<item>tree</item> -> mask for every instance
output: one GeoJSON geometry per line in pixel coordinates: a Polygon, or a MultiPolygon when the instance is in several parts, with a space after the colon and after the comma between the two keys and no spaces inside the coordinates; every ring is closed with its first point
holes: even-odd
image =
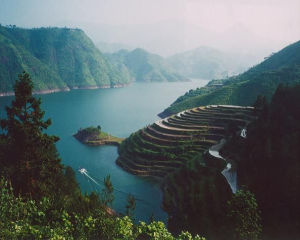
{"type": "Polygon", "coordinates": [[[112,183],[110,177],[110,175],[108,175],[108,176],[104,178],[104,184],[105,188],[102,191],[102,200],[104,205],[108,206],[112,206],[112,205],[114,198],[113,191],[114,191],[112,183]]]}
{"type": "Polygon", "coordinates": [[[127,200],[126,211],[126,215],[130,217],[133,217],[135,209],[136,209],[136,201],[134,196],[130,194],[129,193],[127,200]]]}
{"type": "Polygon", "coordinates": [[[256,100],[254,104],[253,105],[255,114],[258,115],[259,115],[259,113],[267,111],[268,103],[265,96],[261,95],[258,95],[256,100]]]}
{"type": "Polygon", "coordinates": [[[233,138],[238,135],[237,134],[237,133],[239,129],[238,125],[234,122],[233,123],[232,121],[228,123],[225,130],[226,130],[226,137],[229,138],[233,138]]]}
{"type": "Polygon", "coordinates": [[[5,173],[11,181],[16,192],[26,195],[30,195],[35,198],[39,196],[50,196],[56,192],[57,181],[62,178],[63,172],[63,166],[61,165],[55,145],[59,138],[55,136],[50,136],[42,132],[49,127],[51,123],[51,119],[43,120],[45,112],[40,107],[41,103],[41,99],[32,96],[33,84],[28,73],[23,72],[19,77],[14,87],[15,98],[12,102],[11,107],[6,107],[7,119],[2,119],[0,122],[3,134],[1,138],[5,140],[6,146],[6,150],[2,157],[2,164],[4,165],[5,173]]]}
{"type": "Polygon", "coordinates": [[[232,192],[229,185],[223,175],[216,169],[208,167],[204,167],[202,163],[204,160],[200,154],[198,157],[185,164],[180,170],[170,174],[165,178],[163,188],[163,209],[168,213],[168,230],[174,234],[179,234],[181,230],[188,231],[193,234],[200,234],[210,239],[228,239],[226,235],[224,235],[224,222],[226,222],[226,217],[225,213],[227,201],[231,199],[232,192]]]}
{"type": "Polygon", "coordinates": [[[255,198],[254,194],[247,190],[239,190],[227,204],[228,208],[228,212],[227,214],[229,227],[232,232],[233,239],[238,240],[245,240],[243,239],[252,240],[258,240],[262,230],[260,212],[258,209],[258,205],[255,198]]]}

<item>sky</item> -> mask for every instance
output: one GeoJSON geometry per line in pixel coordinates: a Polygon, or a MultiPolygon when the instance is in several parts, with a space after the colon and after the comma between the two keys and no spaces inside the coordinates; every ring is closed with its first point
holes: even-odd
{"type": "Polygon", "coordinates": [[[96,42],[117,42],[137,47],[143,47],[163,55],[168,55],[203,45],[209,45],[221,49],[234,49],[238,51],[247,48],[249,53],[257,50],[276,51],[290,43],[300,40],[300,0],[83,0],[0,0],[0,23],[4,25],[13,24],[23,27],[58,26],[81,27],[96,42]]]}

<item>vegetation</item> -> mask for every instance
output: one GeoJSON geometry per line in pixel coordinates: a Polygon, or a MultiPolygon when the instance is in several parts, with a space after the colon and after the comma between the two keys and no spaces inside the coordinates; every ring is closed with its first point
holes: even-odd
{"type": "Polygon", "coordinates": [[[188,165],[183,167],[174,173],[167,176],[166,180],[164,181],[163,190],[164,195],[163,202],[163,208],[169,214],[168,228],[173,232],[177,233],[179,229],[183,229],[192,233],[201,233],[209,239],[229,239],[229,236],[226,230],[225,224],[227,220],[226,218],[226,202],[230,200],[232,194],[230,188],[225,179],[220,172],[215,169],[204,167],[199,160],[200,156],[199,155],[197,160],[191,161],[188,165]]]}
{"type": "Polygon", "coordinates": [[[187,81],[186,77],[184,77],[176,72],[176,70],[171,67],[167,62],[167,61],[158,55],[149,53],[142,49],[139,48],[132,51],[122,50],[112,54],[106,54],[111,61],[120,69],[127,69],[132,77],[135,81],[144,82],[164,82],[168,81],[172,82],[177,81],[187,81]]]}
{"type": "Polygon", "coordinates": [[[255,240],[260,239],[262,229],[260,213],[256,199],[253,193],[247,190],[238,190],[236,194],[232,198],[231,200],[227,202],[226,218],[227,222],[227,226],[231,233],[232,238],[237,240],[242,239],[250,239],[255,240]]]}
{"type": "Polygon", "coordinates": [[[300,223],[299,219],[300,213],[299,203],[300,189],[300,167],[299,163],[300,155],[299,147],[300,139],[300,130],[299,126],[300,118],[299,104],[300,100],[300,86],[291,87],[280,85],[276,91],[269,105],[261,95],[257,100],[256,104],[258,119],[247,127],[247,139],[234,138],[230,140],[222,152],[237,164],[238,182],[246,186],[255,194],[257,201],[262,213],[263,235],[268,239],[300,239],[300,233],[299,229],[300,223]]]}
{"type": "Polygon", "coordinates": [[[48,28],[26,29],[15,27],[6,27],[0,26],[0,93],[12,92],[16,77],[19,72],[25,71],[30,74],[34,83],[36,91],[59,89],[94,87],[105,87],[116,86],[120,84],[126,84],[130,82],[130,78],[127,72],[117,68],[106,59],[82,30],[78,29],[60,28],[48,28]]]}
{"type": "MultiPolygon", "coordinates": [[[[43,121],[44,112],[40,108],[41,100],[32,96],[33,85],[28,73],[23,73],[16,82],[15,89],[15,99],[10,107],[6,107],[7,119],[1,119],[0,152],[0,219],[0,239],[124,239],[133,240],[137,239],[194,240],[205,240],[197,236],[193,237],[187,232],[183,232],[177,237],[172,236],[162,222],[152,222],[148,224],[142,222],[135,224],[128,216],[118,217],[109,210],[107,206],[113,201],[113,187],[108,176],[104,181],[105,188],[100,196],[94,193],[89,195],[81,193],[75,178],[74,172],[71,168],[62,165],[58,156],[55,143],[59,139],[54,136],[50,136],[43,132],[52,122],[49,120],[43,121]]],[[[130,209],[135,205],[131,204],[130,209]]]]}
{"type": "Polygon", "coordinates": [[[64,179],[61,163],[55,147],[55,142],[58,141],[58,137],[48,135],[42,132],[51,124],[51,120],[43,120],[44,113],[40,108],[41,100],[31,96],[33,85],[28,74],[25,73],[19,76],[19,80],[17,80],[14,89],[16,98],[12,102],[12,107],[6,107],[7,119],[2,119],[0,123],[4,133],[1,137],[3,142],[2,149],[3,158],[1,162],[3,174],[9,179],[11,179],[12,183],[17,194],[34,197],[33,198],[38,200],[40,196],[50,196],[55,192],[59,194],[62,189],[57,189],[56,182],[64,179]]]}
{"type": "Polygon", "coordinates": [[[295,43],[288,46],[277,53],[271,56],[261,63],[240,75],[226,79],[215,81],[217,80],[211,81],[208,85],[203,88],[191,91],[180,97],[168,108],[162,113],[160,115],[165,117],[178,112],[201,105],[216,104],[248,105],[252,105],[258,95],[264,95],[269,101],[280,83],[294,85],[300,82],[300,60],[299,56],[300,46],[300,41],[295,43]]]}
{"type": "Polygon", "coordinates": [[[231,189],[220,172],[215,169],[204,167],[198,162],[199,158],[195,161],[191,161],[190,164],[182,168],[178,171],[168,176],[165,181],[163,189],[164,193],[163,206],[166,211],[169,215],[168,228],[173,232],[177,233],[179,228],[192,233],[200,233],[209,239],[234,239],[239,240],[246,239],[253,240],[260,239],[262,226],[260,219],[260,212],[254,195],[249,190],[239,190],[236,194],[232,194],[231,189]]]}
{"type": "Polygon", "coordinates": [[[47,198],[42,198],[40,202],[15,196],[11,187],[7,182],[2,179],[0,181],[0,215],[1,219],[0,224],[0,238],[3,239],[105,239],[109,240],[124,239],[133,240],[140,239],[163,240],[206,240],[196,235],[194,238],[189,232],[183,232],[177,237],[172,236],[168,231],[162,222],[152,222],[149,224],[142,222],[135,224],[128,216],[122,217],[109,216],[102,208],[95,208],[91,197],[85,196],[85,202],[80,202],[81,207],[85,207],[89,205],[88,211],[84,214],[74,211],[69,212],[64,209],[53,209],[53,203],[47,198]]]}
{"type": "Polygon", "coordinates": [[[253,200],[255,198],[250,193],[242,195],[244,197],[236,200],[232,195],[231,189],[221,172],[226,166],[226,161],[212,156],[207,151],[210,146],[217,144],[223,137],[239,130],[254,119],[254,112],[252,108],[219,107],[208,106],[196,108],[181,112],[181,113],[157,122],[133,134],[120,145],[117,163],[127,171],[142,176],[152,176],[160,180],[163,193],[163,208],[168,213],[168,227],[171,232],[177,235],[181,229],[196,234],[200,233],[209,239],[232,239],[236,236],[248,236],[248,239],[255,240],[254,236],[258,236],[260,232],[254,227],[255,224],[259,227],[259,224],[254,217],[259,216],[257,208],[250,209],[257,203],[253,200]],[[237,202],[246,206],[250,201],[249,209],[254,210],[248,215],[248,210],[244,213],[243,210],[234,207],[237,202]],[[236,219],[246,219],[247,224],[235,222],[236,219]]]}
{"type": "MultiPolygon", "coordinates": [[[[197,154],[202,153],[222,139],[226,133],[226,128],[228,124],[233,123],[239,127],[244,127],[247,123],[253,119],[253,110],[245,108],[217,107],[206,106],[188,110],[160,121],[158,121],[133,134],[128,138],[123,141],[119,148],[119,157],[116,162],[126,170],[134,174],[145,176],[153,176],[158,178],[162,178],[178,169],[184,165],[197,154]]],[[[217,159],[210,159],[206,161],[203,160],[202,164],[208,167],[218,168],[221,172],[226,165],[223,160],[217,159]]]]}

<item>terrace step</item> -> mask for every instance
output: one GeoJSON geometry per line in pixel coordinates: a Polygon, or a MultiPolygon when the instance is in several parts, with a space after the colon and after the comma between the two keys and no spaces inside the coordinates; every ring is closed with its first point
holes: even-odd
{"type": "MultiPolygon", "coordinates": [[[[228,123],[235,123],[238,127],[243,128],[251,121],[255,119],[253,108],[218,105],[211,105],[204,107],[200,107],[187,110],[167,118],[157,121],[150,126],[148,126],[129,137],[119,148],[120,157],[117,159],[117,163],[126,170],[136,175],[157,177],[162,179],[168,174],[173,172],[191,159],[195,158],[199,153],[204,152],[211,146],[216,144],[224,137],[228,123]]],[[[203,167],[210,167],[209,162],[203,161],[203,167]]]]}

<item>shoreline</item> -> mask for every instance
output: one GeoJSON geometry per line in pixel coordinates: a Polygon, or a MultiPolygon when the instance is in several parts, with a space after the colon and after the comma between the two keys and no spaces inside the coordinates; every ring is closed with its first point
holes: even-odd
{"type": "Polygon", "coordinates": [[[103,140],[89,141],[85,142],[78,140],[82,143],[90,146],[96,146],[109,145],[116,146],[118,147],[124,139],[120,138],[117,142],[117,140],[103,140]]]}
{"type": "MultiPolygon", "coordinates": [[[[132,83],[127,83],[125,84],[108,85],[96,86],[79,86],[69,87],[59,88],[49,89],[45,90],[33,91],[33,95],[41,95],[54,93],[61,92],[68,92],[74,90],[88,90],[99,89],[118,88],[126,87],[130,85],[132,83]]],[[[14,92],[0,92],[0,97],[14,96],[15,95],[14,92]]]]}

